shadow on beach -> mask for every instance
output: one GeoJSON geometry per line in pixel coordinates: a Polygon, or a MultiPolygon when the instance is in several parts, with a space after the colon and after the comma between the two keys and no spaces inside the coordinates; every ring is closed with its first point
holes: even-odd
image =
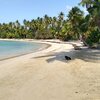
{"type": "Polygon", "coordinates": [[[83,60],[87,62],[97,62],[95,63],[100,62],[100,50],[92,49],[83,48],[82,50],[73,50],[64,52],[60,52],[56,53],[54,51],[54,53],[42,56],[34,57],[36,59],[37,58],[50,57],[45,60],[49,63],[53,63],[52,62],[57,60],[60,61],[65,62],[66,64],[65,56],[67,56],[71,57],[72,60],[79,59],[83,60]]]}

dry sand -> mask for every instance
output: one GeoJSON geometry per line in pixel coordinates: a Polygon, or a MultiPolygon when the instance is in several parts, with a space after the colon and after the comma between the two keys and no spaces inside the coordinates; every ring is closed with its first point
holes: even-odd
{"type": "Polygon", "coordinates": [[[0,61],[0,100],[100,100],[100,63],[98,62],[93,62],[91,61],[87,62],[84,60],[75,58],[69,62],[64,59],[64,55],[67,55],[72,56],[70,51],[74,49],[73,48],[72,45],[63,43],[54,43],[42,41],[38,41],[40,42],[50,44],[51,46],[47,49],[26,55],[6,60],[2,61],[0,61]]]}

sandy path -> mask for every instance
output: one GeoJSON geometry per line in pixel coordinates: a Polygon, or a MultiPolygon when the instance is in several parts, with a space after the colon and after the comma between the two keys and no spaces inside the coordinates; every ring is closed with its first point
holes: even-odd
{"type": "Polygon", "coordinates": [[[50,43],[48,43],[52,45],[51,47],[47,49],[36,53],[30,54],[24,56],[18,57],[0,62],[0,100],[100,100],[100,63],[85,62],[85,61],[77,59],[73,60],[70,62],[66,62],[64,59],[64,55],[62,55],[63,53],[60,54],[59,52],[63,52],[67,51],[68,52],[71,48],[72,50],[72,46],[67,44],[50,43]],[[35,58],[33,57],[40,56],[48,55],[46,54],[51,55],[51,56],[35,58]],[[56,53],[56,56],[52,56],[53,53],[56,53]]]}

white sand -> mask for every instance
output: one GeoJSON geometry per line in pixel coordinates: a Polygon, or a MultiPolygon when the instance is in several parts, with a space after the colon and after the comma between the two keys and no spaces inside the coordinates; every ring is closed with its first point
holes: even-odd
{"type": "MultiPolygon", "coordinates": [[[[100,100],[100,63],[87,62],[83,61],[85,60],[75,59],[69,62],[67,62],[64,58],[65,53],[67,52],[67,55],[71,55],[68,52],[72,49],[73,49],[72,45],[68,44],[57,43],[45,42],[41,40],[41,41],[38,42],[47,43],[51,45],[52,46],[47,49],[34,53],[6,60],[2,61],[0,61],[0,100],[100,100]]],[[[55,41],[58,42],[60,41],[55,41]]]]}

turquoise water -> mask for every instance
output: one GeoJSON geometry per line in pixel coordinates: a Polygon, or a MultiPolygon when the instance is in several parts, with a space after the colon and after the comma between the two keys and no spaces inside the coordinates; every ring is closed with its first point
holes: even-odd
{"type": "Polygon", "coordinates": [[[43,46],[45,44],[41,44],[32,42],[28,42],[14,41],[4,41],[0,40],[0,60],[11,57],[16,56],[17,56],[28,53],[37,51],[37,50],[43,46]]]}

